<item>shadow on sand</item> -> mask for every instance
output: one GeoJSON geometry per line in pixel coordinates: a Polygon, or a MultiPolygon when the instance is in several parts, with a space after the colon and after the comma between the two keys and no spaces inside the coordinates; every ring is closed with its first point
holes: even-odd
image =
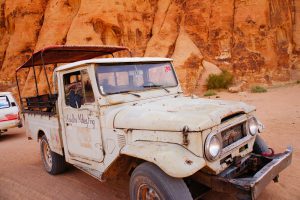
{"type": "Polygon", "coordinates": [[[15,133],[3,132],[5,133],[1,133],[0,138],[0,142],[6,141],[9,140],[15,140],[21,137],[24,137],[24,134],[22,133],[15,133]]]}

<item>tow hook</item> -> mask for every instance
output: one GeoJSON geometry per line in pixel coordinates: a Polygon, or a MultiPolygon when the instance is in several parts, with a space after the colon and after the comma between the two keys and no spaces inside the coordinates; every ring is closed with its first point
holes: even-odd
{"type": "Polygon", "coordinates": [[[268,148],[269,152],[265,152],[261,153],[262,156],[267,157],[273,157],[274,155],[275,154],[273,149],[272,148],[268,148]]]}
{"type": "Polygon", "coordinates": [[[183,145],[188,146],[189,144],[188,133],[189,129],[188,126],[184,126],[182,132],[183,130],[183,145]]]}

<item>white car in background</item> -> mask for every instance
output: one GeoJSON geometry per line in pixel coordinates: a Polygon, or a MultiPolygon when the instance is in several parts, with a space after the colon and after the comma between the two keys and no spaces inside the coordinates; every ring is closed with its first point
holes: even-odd
{"type": "Polygon", "coordinates": [[[22,122],[20,116],[19,108],[13,96],[10,92],[0,92],[0,135],[4,132],[5,132],[10,128],[17,127],[21,128],[22,126],[22,122]]]}

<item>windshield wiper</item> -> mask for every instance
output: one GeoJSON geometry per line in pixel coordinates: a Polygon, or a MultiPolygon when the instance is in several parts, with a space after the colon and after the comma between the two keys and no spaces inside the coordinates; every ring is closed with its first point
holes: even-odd
{"type": "Polygon", "coordinates": [[[116,93],[125,93],[130,94],[137,97],[141,97],[141,95],[134,93],[130,91],[120,91],[116,93]]]}
{"type": "Polygon", "coordinates": [[[157,85],[153,84],[151,85],[143,85],[144,88],[153,88],[151,87],[156,88],[161,88],[165,90],[166,92],[170,93],[170,91],[161,85],[157,85]]]}

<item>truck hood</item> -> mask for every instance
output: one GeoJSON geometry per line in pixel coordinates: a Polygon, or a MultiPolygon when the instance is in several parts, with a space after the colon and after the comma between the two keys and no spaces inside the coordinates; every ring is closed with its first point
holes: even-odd
{"type": "Polygon", "coordinates": [[[188,126],[189,131],[201,131],[220,124],[221,123],[221,119],[232,114],[240,112],[248,113],[254,111],[255,107],[246,104],[241,102],[237,102],[220,100],[214,100],[201,98],[183,97],[172,97],[151,102],[135,104],[122,109],[116,114],[114,121],[114,128],[116,128],[150,130],[165,131],[182,131],[184,126],[188,126]]]}

